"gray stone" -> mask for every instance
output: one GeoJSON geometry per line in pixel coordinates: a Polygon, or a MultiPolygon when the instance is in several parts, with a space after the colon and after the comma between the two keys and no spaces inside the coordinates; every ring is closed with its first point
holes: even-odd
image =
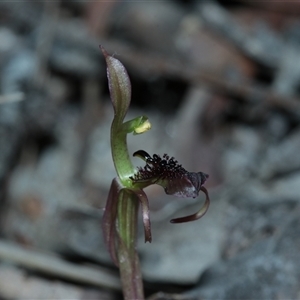
{"type": "MultiPolygon", "coordinates": [[[[170,224],[169,221],[174,215],[159,222],[155,222],[155,214],[152,220],[152,228],[153,242],[150,244],[142,244],[138,247],[141,251],[143,273],[146,279],[165,282],[173,282],[181,284],[190,284],[195,283],[200,274],[208,267],[220,259],[222,245],[224,234],[224,214],[226,203],[221,198],[215,197],[208,212],[202,219],[193,222],[182,224],[170,224]]],[[[189,208],[184,208],[176,211],[176,216],[183,216],[199,210],[200,202],[194,205],[189,208]]],[[[185,201],[185,199],[171,199],[167,200],[166,196],[162,196],[162,201],[185,201]]]]}
{"type": "Polygon", "coordinates": [[[270,252],[274,241],[271,238],[257,243],[248,250],[227,261],[217,263],[205,273],[200,281],[198,288],[187,294],[193,299],[298,299],[300,291],[298,283],[300,279],[299,268],[300,255],[296,249],[299,249],[299,234],[295,235],[296,229],[299,233],[300,226],[300,222],[296,220],[286,229],[274,252],[270,252]],[[293,256],[288,255],[292,250],[293,256]]]}

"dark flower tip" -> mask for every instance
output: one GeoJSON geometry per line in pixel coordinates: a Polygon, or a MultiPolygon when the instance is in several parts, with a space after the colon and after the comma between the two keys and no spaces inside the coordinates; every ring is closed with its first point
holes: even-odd
{"type": "Polygon", "coordinates": [[[192,197],[194,198],[198,196],[201,189],[206,195],[206,201],[202,209],[197,213],[187,217],[172,220],[172,223],[179,223],[186,222],[198,219],[204,215],[208,208],[210,202],[207,191],[203,186],[202,186],[209,177],[210,176],[202,172],[189,172],[182,167],[173,157],[169,157],[166,153],[161,158],[159,155],[155,154],[151,157],[148,153],[143,150],[139,150],[132,155],[134,156],[142,158],[146,163],[145,167],[140,167],[135,175],[131,177],[132,183],[145,187],[152,184],[157,184],[162,186],[165,190],[166,194],[184,198],[192,197]]]}

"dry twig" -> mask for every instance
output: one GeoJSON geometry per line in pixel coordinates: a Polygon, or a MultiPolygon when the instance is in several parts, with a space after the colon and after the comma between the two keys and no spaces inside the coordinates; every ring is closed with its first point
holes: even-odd
{"type": "Polygon", "coordinates": [[[9,261],[28,269],[37,271],[49,275],[55,276],[82,284],[87,284],[99,287],[104,287],[116,290],[120,290],[120,282],[118,276],[108,272],[107,270],[98,267],[80,266],[67,262],[57,256],[45,254],[33,250],[25,249],[20,247],[6,242],[2,240],[0,243],[0,260],[9,261]]]}

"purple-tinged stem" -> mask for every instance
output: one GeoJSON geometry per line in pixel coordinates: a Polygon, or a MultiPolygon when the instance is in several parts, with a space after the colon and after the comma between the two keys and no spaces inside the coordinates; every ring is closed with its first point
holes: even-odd
{"type": "Polygon", "coordinates": [[[139,258],[136,249],[137,226],[138,220],[138,216],[139,202],[134,193],[126,188],[120,191],[118,206],[118,222],[117,226],[118,240],[118,251],[117,249],[120,274],[123,290],[123,295],[125,300],[143,300],[144,298],[142,277],[140,269],[139,258]]]}

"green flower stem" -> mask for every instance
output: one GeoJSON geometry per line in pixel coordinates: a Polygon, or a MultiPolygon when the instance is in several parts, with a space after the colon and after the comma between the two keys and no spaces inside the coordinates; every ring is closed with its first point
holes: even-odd
{"type": "Polygon", "coordinates": [[[132,181],[128,178],[134,175],[135,169],[131,161],[128,153],[127,142],[127,134],[130,133],[139,134],[145,132],[151,128],[151,124],[149,123],[148,118],[144,116],[141,116],[120,124],[120,120],[115,117],[112,124],[111,131],[111,146],[113,159],[118,176],[124,186],[129,188],[132,187],[132,181]]]}
{"type": "Polygon", "coordinates": [[[131,187],[132,185],[131,180],[128,178],[133,175],[135,170],[131,162],[127,148],[127,131],[118,129],[120,128],[113,125],[117,124],[113,121],[111,129],[111,147],[112,155],[116,171],[118,176],[124,187],[131,187]]]}
{"type": "Polygon", "coordinates": [[[118,255],[119,267],[123,289],[124,300],[129,300],[136,299],[140,300],[144,299],[142,276],[140,270],[139,258],[136,249],[137,226],[139,202],[134,193],[127,189],[123,189],[120,194],[118,204],[118,224],[117,228],[119,240],[118,241],[118,255]]]}
{"type": "Polygon", "coordinates": [[[139,117],[121,124],[118,119],[114,119],[111,129],[111,146],[113,159],[118,176],[124,188],[120,192],[118,201],[117,216],[118,247],[117,248],[118,261],[123,290],[124,299],[127,300],[137,299],[141,300],[144,299],[143,286],[138,254],[136,250],[136,246],[138,217],[139,201],[134,193],[127,188],[132,188],[132,181],[129,177],[133,175],[135,171],[130,159],[127,146],[127,134],[132,132],[134,133],[141,128],[147,127],[149,123],[147,117],[139,117]]]}

